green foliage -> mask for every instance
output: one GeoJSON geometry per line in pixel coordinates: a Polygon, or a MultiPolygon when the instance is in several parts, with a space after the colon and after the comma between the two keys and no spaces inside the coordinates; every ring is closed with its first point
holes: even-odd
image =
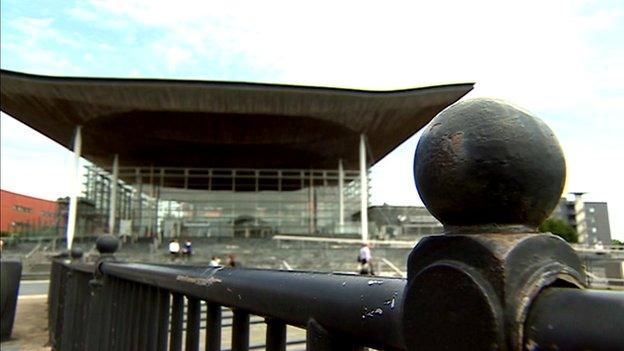
{"type": "Polygon", "coordinates": [[[616,246],[624,246],[624,242],[621,241],[616,239],[612,239],[612,241],[611,245],[616,246]]]}
{"type": "Polygon", "coordinates": [[[578,243],[578,233],[566,222],[562,220],[554,218],[550,218],[545,221],[538,227],[541,232],[549,232],[556,235],[562,237],[566,241],[570,243],[578,243]]]}

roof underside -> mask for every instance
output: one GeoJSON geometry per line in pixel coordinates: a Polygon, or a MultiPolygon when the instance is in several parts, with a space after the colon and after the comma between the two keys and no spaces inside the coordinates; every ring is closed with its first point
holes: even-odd
{"type": "Polygon", "coordinates": [[[357,169],[359,134],[364,133],[367,137],[373,164],[378,161],[425,125],[439,112],[469,92],[473,83],[448,85],[395,91],[363,91],[325,88],[227,82],[50,77],[30,75],[1,70],[1,107],[3,111],[71,150],[75,126],[82,125],[82,155],[103,168],[110,165],[114,154],[118,154],[121,166],[269,168],[328,169],[337,167],[338,160],[342,158],[346,168],[357,169]]]}

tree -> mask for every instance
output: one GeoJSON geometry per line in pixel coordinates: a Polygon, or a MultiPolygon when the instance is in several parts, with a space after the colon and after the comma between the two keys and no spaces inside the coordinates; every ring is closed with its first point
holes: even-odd
{"type": "Polygon", "coordinates": [[[624,242],[621,241],[616,239],[612,239],[612,241],[611,245],[616,246],[624,246],[624,242]]]}
{"type": "Polygon", "coordinates": [[[566,222],[562,220],[554,218],[550,218],[545,221],[538,227],[541,232],[549,232],[555,235],[562,237],[566,241],[570,243],[578,243],[578,233],[566,222]]]}

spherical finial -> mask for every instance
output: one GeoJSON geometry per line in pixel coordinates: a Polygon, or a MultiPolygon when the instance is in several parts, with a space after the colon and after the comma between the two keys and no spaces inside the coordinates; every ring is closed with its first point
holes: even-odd
{"type": "Polygon", "coordinates": [[[80,248],[76,247],[72,247],[70,251],[70,257],[75,260],[82,258],[83,254],[83,252],[80,248]]]}
{"type": "Polygon", "coordinates": [[[536,227],[550,214],[558,202],[563,189],[565,178],[565,162],[562,150],[554,134],[545,123],[527,112],[498,100],[479,98],[459,102],[444,110],[431,121],[419,141],[414,162],[414,173],[416,185],[421,198],[430,212],[444,224],[446,232],[470,232],[481,226],[477,231],[505,232],[516,231],[536,231],[536,227]]]}
{"type": "Polygon", "coordinates": [[[100,254],[112,254],[118,249],[119,245],[119,240],[113,235],[109,234],[105,234],[99,236],[96,241],[96,247],[100,254]]]}

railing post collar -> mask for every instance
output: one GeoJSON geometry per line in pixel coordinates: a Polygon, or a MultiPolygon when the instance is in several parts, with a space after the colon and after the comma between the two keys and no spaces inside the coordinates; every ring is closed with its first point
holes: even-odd
{"type": "Polygon", "coordinates": [[[101,267],[104,262],[109,261],[114,261],[115,259],[114,254],[119,247],[119,239],[113,235],[109,234],[104,234],[99,236],[96,240],[96,248],[100,255],[97,262],[94,274],[95,276],[94,283],[99,282],[103,274],[101,267]]]}
{"type": "Polygon", "coordinates": [[[408,264],[408,281],[404,294],[403,317],[403,333],[407,349],[522,350],[523,324],[531,300],[546,286],[553,284],[582,287],[584,279],[581,263],[572,248],[559,238],[549,234],[538,234],[538,226],[551,212],[559,201],[565,179],[565,163],[562,151],[552,131],[541,121],[527,112],[499,100],[481,98],[459,102],[446,109],[433,119],[419,141],[414,162],[414,175],[418,191],[426,207],[444,226],[444,235],[426,237],[410,253],[408,264]]]}

